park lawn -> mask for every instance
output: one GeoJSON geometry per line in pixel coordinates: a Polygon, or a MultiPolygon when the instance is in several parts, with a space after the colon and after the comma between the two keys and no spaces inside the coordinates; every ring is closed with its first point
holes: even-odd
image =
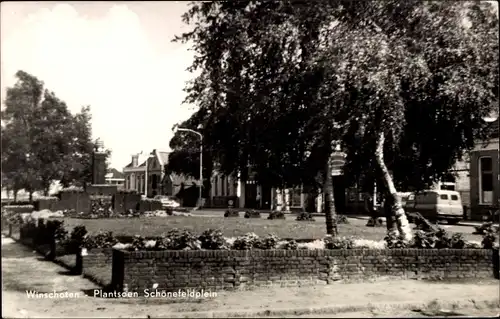
{"type": "MultiPolygon", "coordinates": [[[[184,216],[150,217],[119,219],[85,219],[63,218],[65,225],[69,232],[75,226],[84,224],[90,233],[96,233],[100,231],[112,231],[115,236],[127,236],[140,235],[144,237],[155,236],[160,236],[175,228],[183,230],[188,230],[195,234],[199,234],[208,229],[220,229],[226,237],[235,237],[251,232],[263,237],[269,234],[274,234],[281,238],[308,239],[322,239],[326,234],[326,229],[324,218],[318,218],[313,222],[296,221],[293,215],[284,220],[268,220],[264,218],[258,219],[246,219],[242,217],[227,218],[214,216],[184,216]]],[[[384,239],[386,232],[386,227],[366,227],[366,220],[349,219],[350,224],[338,224],[339,236],[350,236],[379,241],[384,239]]],[[[467,240],[481,241],[481,236],[473,235],[469,232],[463,234],[467,240]]]]}
{"type": "MultiPolygon", "coordinates": [[[[89,232],[95,233],[100,230],[107,231],[112,231],[114,235],[140,235],[145,237],[154,236],[160,236],[175,228],[199,234],[208,229],[220,229],[226,237],[235,237],[251,232],[261,236],[273,234],[281,238],[310,239],[320,239],[326,235],[326,227],[323,219],[312,222],[296,221],[294,216],[287,216],[287,220],[273,220],[237,217],[229,218],[211,216],[207,217],[181,216],[170,216],[166,217],[150,217],[123,219],[85,219],[63,218],[65,225],[69,231],[75,226],[84,224],[89,232]]],[[[385,227],[365,227],[366,221],[359,220],[356,224],[338,224],[340,236],[354,236],[367,239],[380,240],[384,238],[386,231],[385,227]]]]}

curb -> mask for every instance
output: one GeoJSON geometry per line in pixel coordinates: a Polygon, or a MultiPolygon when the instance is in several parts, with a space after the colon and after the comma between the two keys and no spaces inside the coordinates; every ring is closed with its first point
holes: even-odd
{"type": "MultiPolygon", "coordinates": [[[[428,308],[431,302],[424,303],[420,302],[404,302],[402,303],[391,303],[387,304],[381,303],[373,304],[369,303],[354,305],[339,305],[322,307],[300,308],[291,309],[289,308],[280,309],[254,310],[213,311],[199,312],[167,313],[162,315],[163,317],[176,318],[238,318],[261,317],[274,317],[298,315],[332,314],[365,311],[376,311],[405,310],[415,310],[428,308]]],[[[448,301],[438,302],[440,309],[455,309],[471,308],[482,309],[479,307],[485,307],[490,308],[494,305],[499,306],[499,299],[484,299],[479,301],[471,299],[466,301],[462,300],[448,301]]]]}

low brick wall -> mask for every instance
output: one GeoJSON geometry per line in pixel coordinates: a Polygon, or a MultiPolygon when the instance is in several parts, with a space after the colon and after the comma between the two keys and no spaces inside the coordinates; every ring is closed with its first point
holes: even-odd
{"type": "Polygon", "coordinates": [[[111,281],[111,265],[113,258],[113,248],[101,248],[95,249],[87,250],[87,254],[82,257],[81,253],[76,254],[76,261],[75,270],[77,274],[80,274],[91,279],[98,284],[104,286],[108,285],[111,281]]]}
{"type": "Polygon", "coordinates": [[[240,289],[246,286],[266,286],[273,285],[290,286],[302,284],[327,284],[342,279],[366,279],[383,276],[403,278],[494,278],[498,272],[498,266],[495,262],[498,258],[498,250],[469,249],[457,250],[451,249],[435,250],[425,249],[355,250],[292,250],[214,251],[155,251],[133,252],[113,250],[112,288],[120,292],[126,284],[128,291],[142,291],[146,288],[150,289],[154,283],[158,284],[159,289],[172,291],[189,288],[203,289],[240,289]]]}

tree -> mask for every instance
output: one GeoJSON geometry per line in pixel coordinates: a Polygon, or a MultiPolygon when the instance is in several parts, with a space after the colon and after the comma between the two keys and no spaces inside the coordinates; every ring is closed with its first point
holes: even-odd
{"type": "MultiPolygon", "coordinates": [[[[276,185],[319,182],[316,178],[321,171],[325,181],[330,175],[328,161],[333,140],[340,140],[347,155],[346,175],[351,178],[364,176],[365,183],[378,179],[397,222],[397,230],[405,242],[411,238],[411,232],[396,191],[398,187],[424,188],[444,175],[461,155],[472,147],[476,139],[484,137],[488,130],[480,118],[490,112],[498,96],[498,18],[488,3],[410,1],[406,3],[393,0],[361,3],[348,1],[325,2],[309,8],[297,2],[205,2],[193,5],[184,18],[186,22],[197,21],[193,31],[182,35],[180,39],[193,42],[197,54],[192,68],[202,72],[188,88],[189,98],[208,111],[213,119],[215,158],[229,171],[237,170],[240,163],[250,163],[276,185]]],[[[334,227],[327,222],[327,233],[332,233],[334,227]]]]}
{"type": "Polygon", "coordinates": [[[36,190],[42,189],[47,196],[52,181],[59,180],[64,182],[85,179],[88,174],[89,168],[88,162],[90,158],[93,144],[91,140],[90,116],[88,108],[83,108],[81,113],[74,116],[70,113],[65,103],[58,98],[54,93],[44,88],[44,83],[33,76],[23,71],[19,71],[15,74],[18,80],[14,87],[8,88],[5,103],[5,108],[2,112],[2,120],[4,124],[2,128],[2,170],[14,191],[24,187],[31,195],[36,190]]]}

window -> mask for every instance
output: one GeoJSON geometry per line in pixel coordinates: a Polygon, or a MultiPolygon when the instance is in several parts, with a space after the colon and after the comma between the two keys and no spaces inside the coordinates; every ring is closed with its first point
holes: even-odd
{"type": "Polygon", "coordinates": [[[493,162],[492,157],[480,157],[478,165],[479,171],[479,204],[492,204],[493,200],[493,174],[492,170],[493,166],[493,162]]]}
{"type": "Polygon", "coordinates": [[[448,195],[445,194],[441,194],[440,197],[440,199],[445,200],[449,199],[448,198],[448,195]]]}
{"type": "Polygon", "coordinates": [[[154,174],[152,176],[152,189],[156,189],[157,187],[157,176],[158,175],[154,174]]]}
{"type": "Polygon", "coordinates": [[[458,200],[458,196],[456,195],[451,195],[451,200],[457,201],[458,200]]]}
{"type": "Polygon", "coordinates": [[[225,192],[226,192],[225,185],[226,187],[225,180],[225,176],[221,176],[221,196],[225,196],[226,195],[225,192]]]}

